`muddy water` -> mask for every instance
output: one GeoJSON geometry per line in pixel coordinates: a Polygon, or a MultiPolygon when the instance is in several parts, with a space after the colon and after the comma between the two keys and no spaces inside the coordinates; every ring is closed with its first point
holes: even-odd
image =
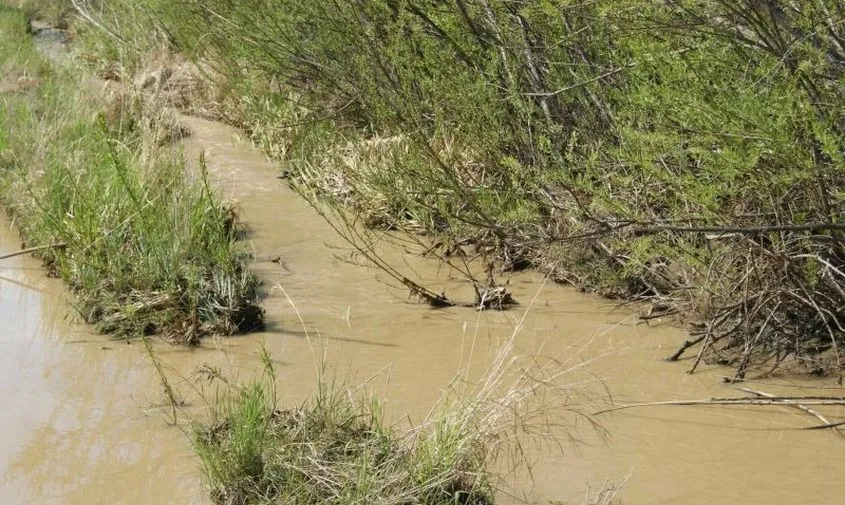
{"type": "MultiPolygon", "coordinates": [[[[160,402],[160,390],[141,346],[110,341],[73,322],[72,312],[60,281],[46,278],[38,260],[22,256],[0,260],[0,450],[0,504],[167,503],[174,494],[187,498],[181,503],[204,503],[196,467],[181,431],[166,424],[156,404],[160,402]]],[[[18,250],[21,241],[4,218],[0,222],[0,255],[18,250]]],[[[180,360],[189,364],[194,353],[180,351],[180,360]]]]}
{"type": "MultiPolygon", "coordinates": [[[[512,330],[525,308],[506,313],[477,314],[465,309],[432,311],[407,303],[404,292],[373,281],[374,271],[349,266],[335,256],[345,257],[335,234],[315,216],[314,211],[276,180],[277,171],[257,152],[236,141],[237,133],[228,127],[197,119],[184,119],[194,133],[186,145],[189,156],[196,157],[201,149],[208,155],[210,171],[227,194],[241,202],[243,219],[254,228],[249,236],[260,271],[269,282],[277,282],[295,302],[306,327],[314,334],[329,362],[364,377],[389,368],[391,381],[383,388],[393,410],[422,416],[470,354],[481,363],[512,330]],[[279,256],[283,267],[266,260],[279,256]]],[[[766,504],[811,498],[817,503],[841,503],[837,474],[845,469],[845,442],[833,434],[797,430],[818,421],[797,410],[748,408],[676,407],[621,411],[602,418],[611,438],[601,441],[588,430],[577,434],[589,445],[559,457],[548,453],[536,463],[533,485],[515,475],[513,479],[537,501],[556,499],[579,502],[586,485],[601,483],[604,479],[630,477],[624,494],[626,503],[716,503],[732,501],[766,504]]],[[[544,285],[540,277],[526,272],[510,279],[515,296],[526,303],[536,296],[517,342],[521,352],[546,354],[571,363],[604,355],[589,370],[619,402],[737,395],[741,393],[718,380],[728,371],[712,369],[691,376],[684,373],[690,363],[666,364],[663,360],[682,340],[685,333],[666,324],[637,325],[631,315],[607,302],[562,287],[544,285]]],[[[287,363],[288,380],[281,380],[291,392],[310,385],[304,364],[313,359],[312,344],[300,334],[300,321],[279,289],[265,302],[274,332],[265,337],[272,351],[287,363]]],[[[392,264],[404,264],[438,291],[444,289],[453,296],[471,297],[465,285],[438,272],[436,263],[422,261],[398,248],[386,249],[392,264]]],[[[803,390],[794,386],[834,387],[822,381],[800,384],[771,380],[766,384],[748,385],[768,392],[788,394],[818,394],[820,390],[803,390]]],[[[827,411],[832,417],[845,415],[845,410],[827,411]]]]}
{"type": "MultiPolygon", "coordinates": [[[[480,368],[500,342],[509,336],[526,309],[530,311],[516,340],[519,352],[540,354],[573,363],[601,357],[576,379],[597,396],[610,391],[616,401],[644,401],[736,395],[736,390],[718,380],[725,371],[711,368],[691,376],[683,374],[689,363],[668,364],[660,361],[682,341],[684,333],[666,324],[636,325],[630,313],[605,301],[545,283],[530,272],[511,277],[512,291],[522,302],[536,301],[509,312],[478,314],[468,309],[430,310],[408,302],[406,293],[369,268],[350,264],[347,250],[321,218],[276,178],[277,170],[227,126],[194,118],[182,118],[193,133],[183,145],[190,160],[205,152],[212,178],[227,196],[240,200],[241,216],[249,227],[245,239],[268,289],[266,333],[206,343],[195,351],[163,346],[156,350],[175,378],[188,378],[206,360],[246,378],[255,372],[257,348],[263,341],[278,362],[280,392],[286,401],[297,401],[314,389],[317,365],[324,361],[335,375],[356,382],[364,381],[386,399],[390,413],[421,419],[464,365],[480,368]]],[[[0,412],[0,503],[204,503],[198,468],[180,428],[168,425],[157,379],[141,346],[111,342],[68,320],[70,310],[59,283],[44,277],[34,259],[19,257],[0,261],[0,412]]],[[[539,503],[581,503],[586,489],[609,479],[629,478],[622,495],[627,504],[795,503],[838,504],[842,501],[838,479],[845,467],[845,442],[831,433],[800,431],[817,421],[800,411],[778,408],[658,407],[615,412],[601,417],[610,437],[602,439],[586,428],[575,433],[585,444],[537,454],[531,477],[518,472],[507,476],[512,494],[539,503]]],[[[392,261],[407,265],[435,289],[469,299],[468,287],[439,270],[437,265],[396,247],[384,249],[392,261]]],[[[773,393],[812,394],[832,385],[823,381],[796,383],[768,378],[769,383],[749,385],[773,393]]],[[[5,222],[0,237],[0,254],[17,249],[18,239],[5,222]]],[[[827,409],[830,418],[845,418],[845,410],[827,409]]],[[[199,399],[188,395],[190,405],[199,406],[199,399]]]]}

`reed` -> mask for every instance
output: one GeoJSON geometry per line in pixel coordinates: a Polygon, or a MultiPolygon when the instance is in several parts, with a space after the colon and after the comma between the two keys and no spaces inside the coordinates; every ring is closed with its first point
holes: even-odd
{"type": "Polygon", "coordinates": [[[161,144],[162,130],[173,126],[160,115],[152,117],[130,95],[109,101],[96,93],[77,60],[54,63],[38,52],[26,30],[28,22],[23,12],[0,7],[0,90],[0,199],[28,245],[63,244],[38,251],[50,273],[61,277],[75,293],[75,306],[83,318],[104,332],[129,337],[160,333],[178,342],[195,343],[203,334],[229,334],[260,328],[263,314],[256,303],[258,279],[246,269],[246,257],[236,243],[231,211],[209,186],[204,168],[195,173],[188,170],[177,148],[161,144]]]}

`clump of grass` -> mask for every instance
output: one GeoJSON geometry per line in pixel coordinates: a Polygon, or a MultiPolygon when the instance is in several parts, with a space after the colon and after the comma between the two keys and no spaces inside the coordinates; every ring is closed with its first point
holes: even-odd
{"type": "Polygon", "coordinates": [[[295,504],[333,503],[412,503],[435,504],[468,503],[483,504],[492,503],[492,489],[483,470],[483,449],[465,445],[465,435],[455,431],[445,418],[426,436],[413,441],[396,433],[384,421],[377,404],[369,404],[349,396],[345,391],[322,387],[319,394],[297,408],[283,411],[271,411],[266,387],[256,383],[244,388],[228,407],[223,421],[197,429],[195,447],[203,462],[213,501],[220,504],[278,503],[295,504]]]}
{"type": "Polygon", "coordinates": [[[105,112],[102,98],[93,96],[83,74],[71,65],[53,65],[38,53],[25,31],[25,16],[17,11],[1,10],[0,35],[5,42],[0,49],[0,65],[5,75],[14,75],[28,83],[3,94],[0,109],[0,198],[20,229],[26,244],[65,244],[43,253],[43,260],[51,272],[65,280],[76,295],[76,305],[83,318],[105,332],[126,336],[162,333],[175,340],[191,344],[206,333],[229,334],[260,328],[263,314],[256,304],[258,279],[245,268],[246,256],[237,249],[231,213],[209,186],[204,169],[189,174],[180,155],[157,140],[166,122],[145,119],[145,112],[130,100],[105,112]]]}
{"type": "Polygon", "coordinates": [[[525,434],[548,436],[552,417],[558,427],[577,409],[572,402],[575,388],[560,385],[562,378],[577,371],[583,364],[568,366],[557,360],[549,367],[515,356],[513,346],[517,332],[499,349],[483,378],[472,384],[464,372],[421,424],[403,431],[388,423],[377,397],[322,379],[317,393],[293,409],[280,409],[276,402],[274,366],[264,350],[264,375],[242,386],[223,377],[218,369],[206,369],[207,377],[223,382],[216,401],[211,404],[211,418],[194,426],[194,447],[202,462],[206,480],[215,504],[238,505],[263,503],[306,504],[493,504],[500,480],[487,466],[509,448],[522,455],[525,434]]]}
{"type": "Polygon", "coordinates": [[[464,445],[461,434],[453,430],[446,417],[425,436],[414,437],[397,433],[387,422],[376,399],[363,399],[336,385],[322,383],[317,394],[291,410],[277,410],[272,386],[276,378],[269,372],[260,379],[244,386],[227,385],[227,397],[215,405],[213,421],[195,426],[194,446],[203,463],[204,472],[214,503],[227,505],[263,503],[310,504],[416,503],[427,504],[467,503],[484,504],[492,502],[492,489],[483,471],[483,452],[464,445]]]}

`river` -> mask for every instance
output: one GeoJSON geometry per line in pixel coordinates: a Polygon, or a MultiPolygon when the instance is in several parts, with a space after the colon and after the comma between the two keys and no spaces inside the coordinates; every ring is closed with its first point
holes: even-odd
{"type": "MultiPolygon", "coordinates": [[[[364,382],[386,400],[388,412],[396,418],[422,419],[463,367],[480,369],[525,315],[516,351],[571,363],[590,362],[575,380],[597,404],[581,406],[588,411],[611,398],[619,403],[742,395],[735,387],[719,380],[731,370],[703,366],[696,375],[685,374],[690,362],[664,362],[684,339],[685,332],[668,321],[638,322],[632,310],[563,286],[546,283],[537,273],[521,272],[510,276],[510,288],[522,305],[510,311],[478,313],[469,308],[430,309],[407,300],[407,293],[369,267],[351,264],[348,249],[323,219],[277,177],[279,171],[233,127],[193,117],[181,117],[191,135],[181,142],[189,160],[205,152],[211,178],[227,197],[236,199],[247,230],[244,239],[266,288],[267,331],[225,339],[208,339],[198,348],[186,349],[159,343],[154,348],[176,386],[184,392],[187,406],[173,425],[163,402],[162,387],[142,344],[110,340],[76,321],[68,294],[58,280],[47,278],[37,259],[21,256],[0,260],[0,454],[0,501],[4,504],[206,504],[200,476],[200,463],[191,453],[186,423],[202,413],[202,401],[192,389],[198,368],[208,362],[246,379],[258,370],[257,348],[263,343],[278,362],[278,386],[283,403],[298,402],[315,389],[318,370],[324,362],[330,374],[352,384],[364,382]]],[[[804,431],[819,421],[797,409],[782,407],[707,406],[703,407],[649,407],[613,412],[599,417],[606,436],[584,425],[571,433],[580,442],[535,452],[530,474],[522,470],[506,473],[502,501],[582,503],[587,490],[608,480],[627,480],[620,496],[627,505],[741,503],[749,505],[784,503],[841,504],[841,476],[845,468],[845,441],[830,431],[804,431]]],[[[392,262],[412,268],[428,287],[472,299],[468,284],[447,274],[436,261],[394,245],[381,251],[392,262]]],[[[831,379],[764,378],[747,386],[777,394],[842,394],[831,379]]],[[[20,239],[7,219],[0,220],[0,255],[19,250],[20,239]]],[[[845,408],[818,409],[835,420],[845,418],[845,408]]]]}

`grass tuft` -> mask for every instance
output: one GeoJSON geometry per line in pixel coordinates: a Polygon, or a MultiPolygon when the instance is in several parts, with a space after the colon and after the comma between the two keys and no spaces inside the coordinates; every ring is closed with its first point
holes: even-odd
{"type": "Polygon", "coordinates": [[[244,384],[224,377],[217,368],[204,369],[204,377],[218,384],[217,395],[210,404],[210,418],[193,424],[194,447],[203,464],[205,478],[215,505],[270,504],[423,504],[430,505],[465,504],[486,505],[495,503],[500,479],[488,466],[503,454],[513,455],[517,463],[527,464],[525,441],[563,442],[559,434],[572,437],[582,419],[599,429],[588,416],[581,415],[574,399],[584,398],[579,381],[570,381],[585,364],[554,360],[543,366],[537,358],[519,357],[513,353],[517,330],[499,349],[481,379],[472,382],[464,371],[421,423],[404,430],[390,423],[377,397],[326,379],[325,371],[320,374],[319,391],[295,408],[279,409],[276,399],[276,378],[272,363],[264,350],[264,374],[244,384]]]}
{"type": "Polygon", "coordinates": [[[256,303],[258,279],[245,268],[246,257],[236,246],[231,212],[209,186],[204,168],[198,173],[189,173],[178,151],[160,142],[161,132],[169,123],[151,117],[129,98],[106,105],[74,62],[62,64],[50,62],[37,51],[26,31],[26,18],[21,12],[0,9],[0,66],[3,70],[0,99],[0,198],[28,245],[65,244],[42,252],[42,257],[50,272],[62,278],[74,290],[78,312],[101,331],[127,337],[161,333],[176,341],[195,344],[202,335],[214,333],[226,335],[256,329],[262,325],[262,313],[256,303]]]}

